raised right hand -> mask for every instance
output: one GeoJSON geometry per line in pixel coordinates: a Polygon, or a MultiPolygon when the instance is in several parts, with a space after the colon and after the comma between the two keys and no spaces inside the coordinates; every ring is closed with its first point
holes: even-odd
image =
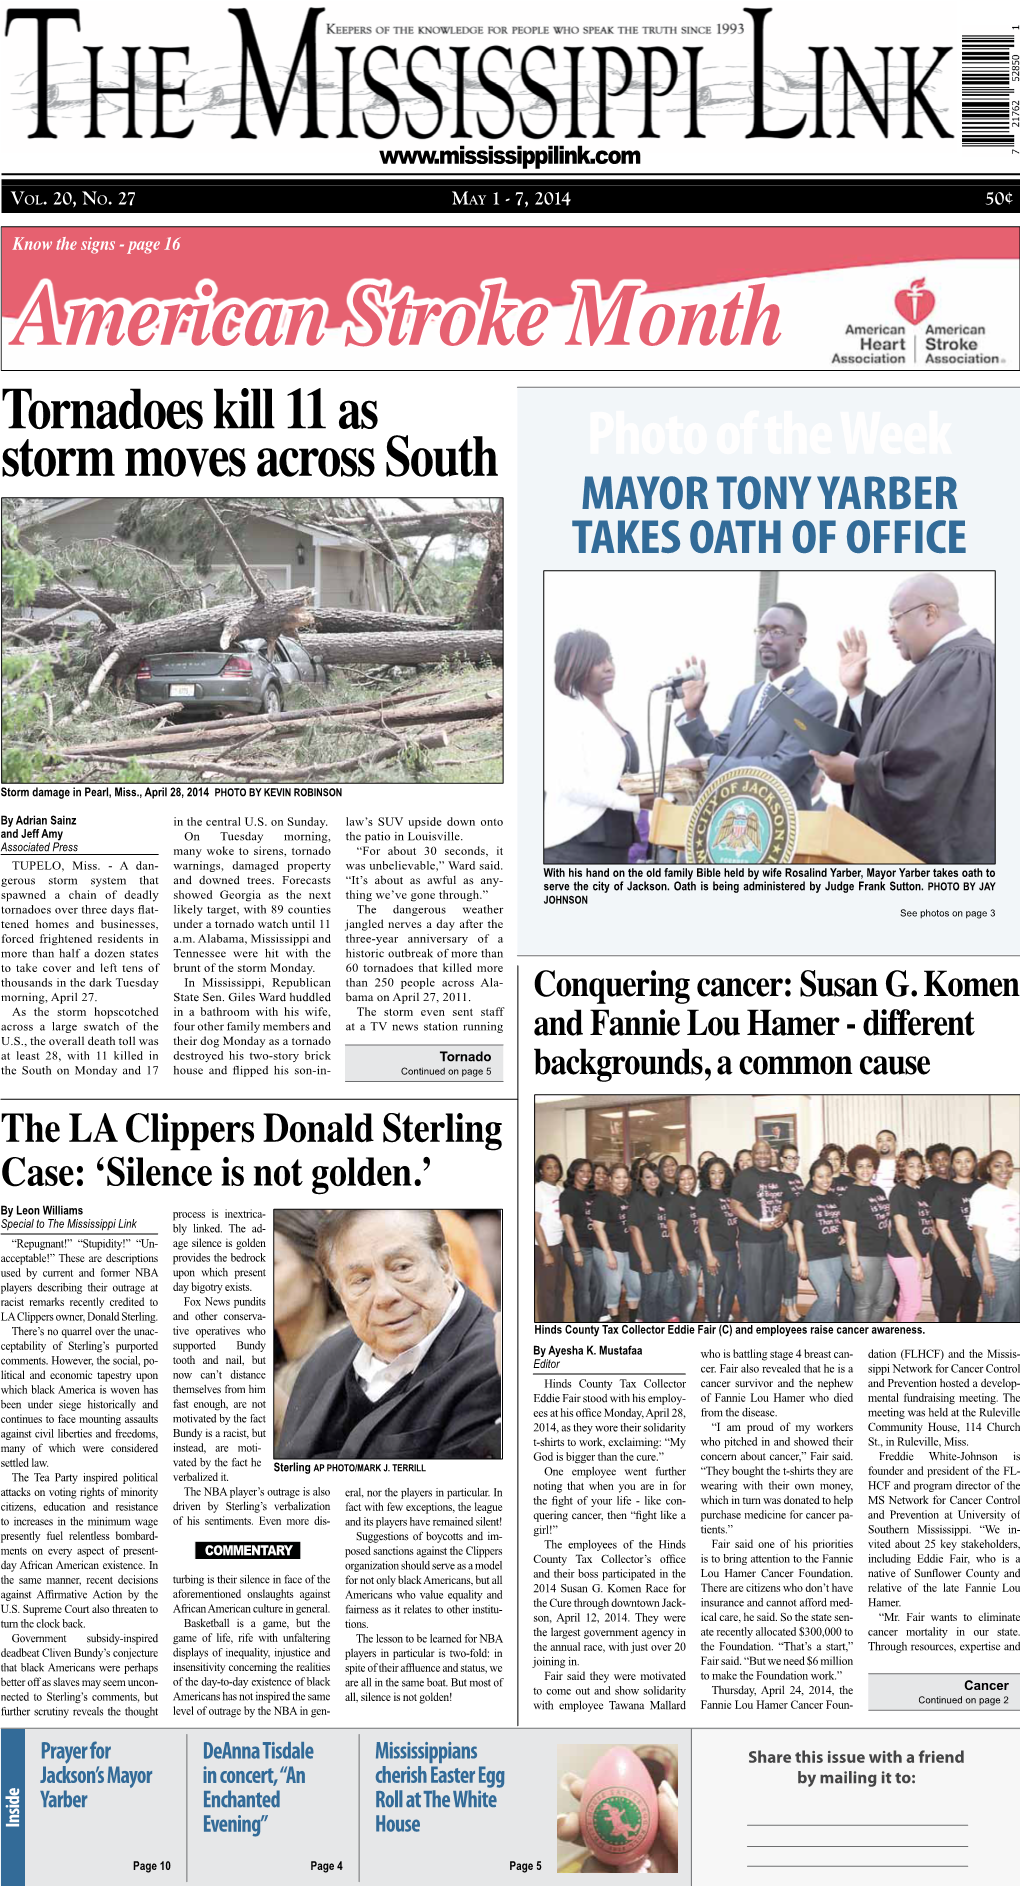
{"type": "Polygon", "coordinates": [[[681,691],[685,713],[689,718],[699,713],[707,691],[708,684],[705,678],[705,662],[694,656],[689,656],[683,666],[688,667],[700,667],[700,678],[683,682],[681,691]]]}
{"type": "Polygon", "coordinates": [[[865,635],[851,626],[837,642],[840,657],[839,672],[840,684],[848,696],[856,696],[864,689],[868,668],[868,650],[865,635]]]}

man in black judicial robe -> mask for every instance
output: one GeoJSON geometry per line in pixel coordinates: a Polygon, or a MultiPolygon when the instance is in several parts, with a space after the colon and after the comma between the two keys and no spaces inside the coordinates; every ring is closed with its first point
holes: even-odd
{"type": "Polygon", "coordinates": [[[867,642],[854,628],[840,640],[840,677],[848,696],[838,725],[853,736],[846,751],[836,756],[813,754],[820,768],[843,788],[844,804],[851,814],[926,864],[993,864],[995,857],[995,782],[994,755],[995,645],[967,625],[960,614],[956,589],[946,576],[932,574],[909,579],[896,590],[890,604],[890,636],[911,671],[885,699],[866,687],[867,642]]]}

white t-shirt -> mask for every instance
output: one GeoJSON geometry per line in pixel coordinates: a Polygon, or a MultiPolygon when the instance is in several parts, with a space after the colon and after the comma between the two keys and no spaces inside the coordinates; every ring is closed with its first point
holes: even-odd
{"type": "Polygon", "coordinates": [[[550,1248],[560,1245],[563,1240],[563,1229],[559,1207],[560,1187],[546,1182],[538,1182],[535,1187],[535,1211],[540,1217],[541,1227],[550,1248]]]}
{"type": "Polygon", "coordinates": [[[874,1181],[889,1196],[895,1184],[895,1177],[897,1161],[895,1156],[880,1159],[874,1181]]]}
{"type": "Polygon", "coordinates": [[[987,1182],[973,1194],[970,1201],[969,1222],[971,1227],[978,1226],[985,1231],[989,1253],[999,1259],[1014,1263],[1020,1261],[1020,1196],[1009,1187],[1003,1188],[987,1182]]]}

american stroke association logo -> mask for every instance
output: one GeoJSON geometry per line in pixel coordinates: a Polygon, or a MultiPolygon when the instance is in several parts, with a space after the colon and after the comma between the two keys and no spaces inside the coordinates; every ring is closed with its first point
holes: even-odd
{"type": "Polygon", "coordinates": [[[791,862],[795,852],[797,836],[797,810],[788,788],[774,775],[759,767],[726,771],[703,790],[691,810],[687,842],[687,862],[698,864],[782,865],[791,862]]]}
{"type": "Polygon", "coordinates": [[[931,315],[935,307],[935,297],[933,292],[926,287],[925,278],[921,277],[912,281],[908,288],[902,289],[895,295],[895,307],[900,316],[912,325],[917,326],[931,315]]]}
{"type": "Polygon", "coordinates": [[[624,1785],[615,1784],[598,1791],[589,1803],[587,1818],[602,1845],[625,1859],[636,1845],[646,1837],[650,1828],[650,1813],[647,1805],[637,1792],[624,1785]]]}

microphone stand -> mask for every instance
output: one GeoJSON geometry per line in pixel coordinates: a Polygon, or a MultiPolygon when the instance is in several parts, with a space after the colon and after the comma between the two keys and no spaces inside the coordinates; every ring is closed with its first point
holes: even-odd
{"type": "MultiPolygon", "coordinates": [[[[663,691],[665,695],[663,731],[657,778],[657,789],[655,797],[661,800],[665,795],[665,786],[669,737],[671,722],[671,709],[673,704],[682,697],[682,679],[678,676],[663,691]]],[[[654,855],[651,861],[657,863],[676,861],[662,858],[662,852],[673,848],[656,845],[651,848],[654,855]]]]}
{"type": "MultiPolygon", "coordinates": [[[[664,797],[668,739],[670,724],[670,704],[682,696],[682,684],[679,678],[666,691],[666,711],[658,781],[658,798],[664,797]]],[[[728,751],[727,759],[731,761],[746,749],[751,737],[767,714],[769,696],[767,692],[758,710],[751,718],[743,732],[728,751]]],[[[664,862],[658,854],[669,847],[654,846],[655,862],[664,862]]],[[[787,691],[773,682],[772,687],[776,693],[787,691]]]]}

